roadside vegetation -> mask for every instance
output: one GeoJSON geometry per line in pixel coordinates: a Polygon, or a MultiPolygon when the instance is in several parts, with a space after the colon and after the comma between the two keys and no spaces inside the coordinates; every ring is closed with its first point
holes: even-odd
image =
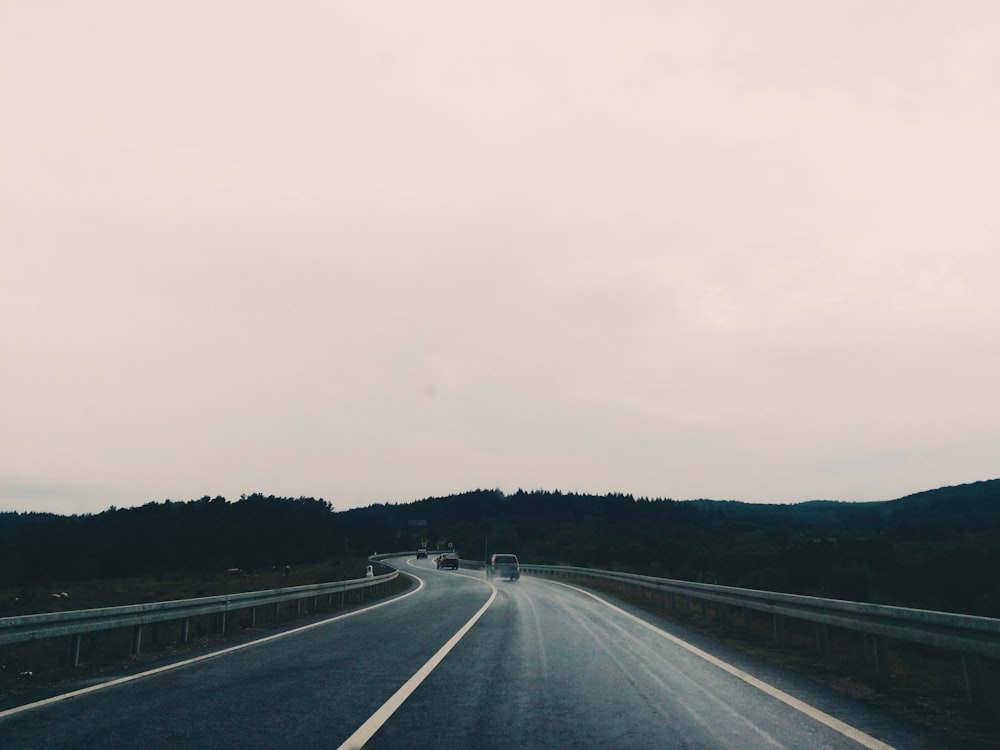
{"type": "Polygon", "coordinates": [[[292,566],[273,566],[261,569],[242,569],[145,575],[81,581],[62,581],[0,588],[0,596],[5,603],[3,615],[66,611],[152,602],[161,602],[288,587],[365,577],[367,560],[359,556],[350,559],[292,566]]]}

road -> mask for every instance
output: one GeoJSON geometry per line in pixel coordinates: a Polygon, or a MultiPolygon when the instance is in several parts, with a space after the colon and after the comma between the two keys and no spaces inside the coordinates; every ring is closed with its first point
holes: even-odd
{"type": "Polygon", "coordinates": [[[117,684],[68,686],[81,693],[43,705],[0,713],[0,746],[14,750],[34,748],[271,748],[563,748],[858,748],[959,747],[803,681],[751,662],[665,622],[573,587],[538,579],[487,582],[480,572],[435,570],[432,562],[401,559],[395,563],[420,582],[408,594],[377,606],[297,627],[288,633],[117,684]]]}

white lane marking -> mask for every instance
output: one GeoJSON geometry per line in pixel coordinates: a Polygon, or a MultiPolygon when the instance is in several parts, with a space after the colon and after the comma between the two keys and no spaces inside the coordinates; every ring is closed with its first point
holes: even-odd
{"type": "Polygon", "coordinates": [[[339,746],[338,750],[356,750],[363,747],[392,715],[400,707],[468,632],[489,608],[499,594],[494,586],[488,584],[492,590],[491,595],[487,601],[430,659],[366,721],[349,737],[339,746]]]}
{"type": "Polygon", "coordinates": [[[365,613],[400,601],[419,592],[426,583],[416,575],[409,574],[420,583],[417,588],[400,596],[359,609],[286,631],[202,655],[135,674],[114,679],[84,688],[51,697],[35,702],[0,711],[0,719],[19,713],[79,696],[155,675],[195,663],[221,656],[264,643],[293,635],[343,619],[365,613]]]}
{"type": "Polygon", "coordinates": [[[589,591],[556,581],[552,582],[586,595],[642,626],[734,676],[867,748],[871,750],[896,750],[891,746],[882,742],[820,710],[737,668],[660,629],[640,618],[602,599],[589,591]]]}
{"type": "Polygon", "coordinates": [[[534,642],[538,649],[538,660],[541,676],[546,679],[549,677],[547,653],[543,631],[537,609],[531,596],[526,594],[524,598],[527,602],[531,613],[532,624],[535,635],[534,642]]]}

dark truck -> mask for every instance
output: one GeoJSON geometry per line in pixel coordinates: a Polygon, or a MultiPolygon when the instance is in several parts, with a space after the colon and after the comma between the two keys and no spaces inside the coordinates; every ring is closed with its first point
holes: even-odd
{"type": "Polygon", "coordinates": [[[512,581],[518,580],[520,576],[519,563],[516,555],[508,553],[501,553],[493,555],[486,569],[488,578],[506,578],[512,581]]]}

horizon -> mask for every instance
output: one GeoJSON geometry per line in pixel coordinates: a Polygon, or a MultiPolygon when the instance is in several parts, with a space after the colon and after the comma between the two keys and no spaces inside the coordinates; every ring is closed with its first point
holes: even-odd
{"type": "Polygon", "coordinates": [[[54,511],[38,510],[19,511],[0,508],[0,513],[35,513],[68,516],[98,515],[105,512],[135,509],[151,504],[178,503],[191,503],[207,498],[214,500],[221,497],[228,503],[238,502],[248,497],[257,496],[290,499],[302,498],[327,502],[332,512],[337,513],[383,505],[393,506],[410,505],[429,500],[443,499],[478,492],[499,492],[505,497],[518,494],[553,494],[589,497],[602,497],[615,496],[630,497],[637,501],[687,503],[691,502],[730,503],[764,506],[796,506],[814,503],[828,503],[850,505],[881,504],[902,500],[917,495],[1000,480],[994,478],[925,489],[902,496],[877,500],[848,501],[831,498],[815,498],[791,502],[773,503],[744,501],[737,498],[713,498],[705,497],[677,498],[661,496],[646,496],[620,491],[593,493],[554,489],[529,489],[519,488],[512,492],[505,492],[497,488],[476,488],[444,495],[421,497],[406,501],[386,502],[377,502],[341,508],[319,496],[304,495],[288,496],[261,492],[243,493],[235,499],[220,495],[203,495],[182,500],[167,498],[131,505],[111,505],[103,509],[81,513],[59,513],[54,511]]]}

